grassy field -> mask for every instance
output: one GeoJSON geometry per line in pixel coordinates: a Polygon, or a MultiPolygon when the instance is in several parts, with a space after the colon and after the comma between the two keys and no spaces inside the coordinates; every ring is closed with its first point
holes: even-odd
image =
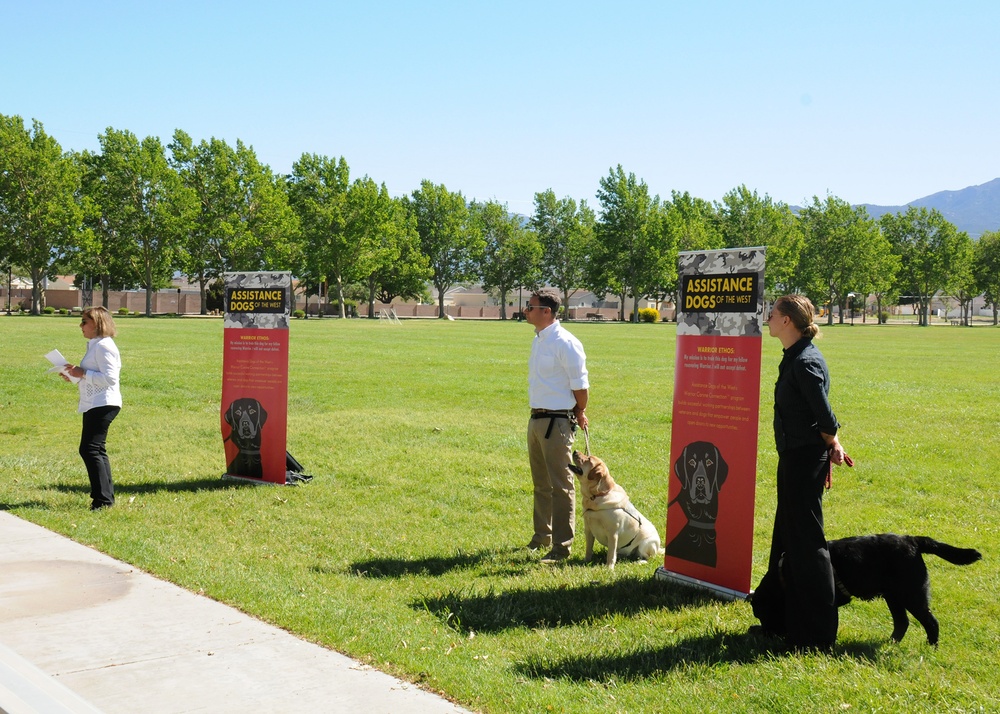
{"type": "MultiPolygon", "coordinates": [[[[888,531],[926,535],[981,550],[985,560],[964,569],[927,557],[942,643],[932,649],[915,622],[901,645],[890,642],[891,618],[883,602],[856,602],[842,609],[839,642],[833,655],[789,655],[772,642],[745,633],[755,621],[745,602],[725,603],[653,578],[657,563],[620,562],[615,572],[582,563],[582,517],[573,558],[565,567],[545,567],[522,548],[530,537],[531,488],[525,451],[527,354],[532,333],[525,323],[409,321],[397,326],[354,320],[293,321],[290,338],[289,449],[316,479],[298,488],[248,486],[219,480],[225,468],[219,422],[222,327],[221,320],[132,318],[119,321],[125,405],[109,440],[119,501],[111,511],[90,513],[86,475],[77,452],[76,389],[45,372],[43,354],[55,347],[76,362],[85,350],[75,318],[0,317],[0,483],[0,507],[158,575],[485,712],[827,712],[960,712],[1000,710],[1000,676],[995,665],[1000,618],[996,561],[1000,548],[997,348],[1000,331],[992,327],[833,326],[818,344],[829,361],[842,441],[858,466],[839,470],[825,503],[829,537],[888,531]]],[[[672,325],[572,324],[587,349],[591,380],[591,444],[646,515],[662,523],[666,511],[675,332],[672,325]]],[[[753,579],[763,575],[774,505],[774,456],[769,419],[780,344],[765,337],[753,579]]]]}

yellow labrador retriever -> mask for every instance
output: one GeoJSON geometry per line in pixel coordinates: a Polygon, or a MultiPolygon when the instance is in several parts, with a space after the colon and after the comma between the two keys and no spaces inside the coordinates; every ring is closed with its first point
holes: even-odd
{"type": "Polygon", "coordinates": [[[586,546],[585,560],[589,562],[593,556],[594,538],[607,548],[607,567],[613,569],[618,557],[628,557],[634,555],[645,561],[661,553],[661,541],[656,527],[633,507],[625,490],[615,483],[603,461],[597,457],[584,455],[577,451],[573,451],[573,462],[569,467],[579,478],[583,500],[586,546]]]}

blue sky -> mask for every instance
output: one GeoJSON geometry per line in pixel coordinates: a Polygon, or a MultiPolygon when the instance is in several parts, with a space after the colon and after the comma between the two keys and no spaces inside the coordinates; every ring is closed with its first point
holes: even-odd
{"type": "Polygon", "coordinates": [[[168,141],[177,127],[199,140],[213,137],[249,143],[274,171],[286,174],[302,152],[345,157],[355,178],[366,173],[398,196],[410,192],[425,178],[476,199],[497,199],[519,213],[531,213],[533,193],[547,189],[593,204],[599,180],[619,163],[665,198],[675,189],[714,201],[741,184],[793,205],[830,192],[853,203],[901,204],[935,192],[980,184],[1000,176],[1000,42],[1000,2],[920,2],[616,2],[384,2],[357,0],[350,2],[192,2],[0,0],[3,48],[0,58],[0,113],[38,119],[65,149],[98,149],[97,136],[109,126],[168,141]]]}

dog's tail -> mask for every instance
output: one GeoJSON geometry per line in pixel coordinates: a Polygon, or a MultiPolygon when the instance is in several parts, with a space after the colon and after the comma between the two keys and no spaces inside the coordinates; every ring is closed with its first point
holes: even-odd
{"type": "Polygon", "coordinates": [[[971,564],[981,559],[981,552],[971,548],[960,548],[923,536],[915,536],[914,540],[920,553],[927,553],[935,555],[955,565],[966,565],[971,564]]]}

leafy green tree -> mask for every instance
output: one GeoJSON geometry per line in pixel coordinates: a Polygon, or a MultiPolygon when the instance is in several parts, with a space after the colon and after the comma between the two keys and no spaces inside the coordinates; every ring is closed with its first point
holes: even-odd
{"type": "MultiPolygon", "coordinates": [[[[590,255],[594,245],[596,220],[593,210],[582,200],[578,206],[575,200],[569,197],[557,199],[552,189],[534,194],[534,212],[530,220],[530,225],[540,240],[543,250],[541,279],[558,288],[563,294],[562,305],[568,306],[569,300],[579,287],[585,283],[590,255]]],[[[524,286],[534,288],[533,284],[526,282],[524,286]]]]}
{"type": "Polygon", "coordinates": [[[972,306],[973,300],[982,293],[975,269],[975,246],[965,231],[958,233],[954,247],[952,273],[948,283],[948,291],[957,301],[960,308],[962,323],[966,326],[971,326],[972,306]]]}
{"type": "Polygon", "coordinates": [[[609,292],[620,296],[620,318],[625,319],[625,301],[627,296],[633,297],[632,321],[638,322],[638,300],[656,290],[661,282],[662,263],[666,258],[661,234],[656,223],[659,199],[650,196],[646,183],[637,179],[633,173],[626,174],[619,165],[601,180],[597,195],[602,207],[597,226],[597,244],[594,251],[593,265],[596,269],[591,276],[591,284],[597,294],[609,292]]]}
{"type": "MultiPolygon", "coordinates": [[[[399,233],[413,230],[412,224],[408,223],[400,205],[389,194],[385,184],[379,185],[366,176],[357,180],[349,187],[346,199],[344,233],[349,250],[343,252],[340,257],[342,262],[332,272],[338,278],[338,290],[345,276],[349,276],[351,282],[366,281],[380,269],[400,258],[399,233]]],[[[374,295],[369,282],[367,294],[369,299],[370,315],[374,302],[374,295]]],[[[341,317],[345,316],[343,293],[340,289],[339,296],[341,317]]]]}
{"type": "Polygon", "coordinates": [[[375,319],[374,308],[375,299],[388,306],[397,297],[407,300],[428,301],[429,297],[426,285],[432,274],[427,256],[422,253],[414,216],[407,211],[405,199],[394,199],[392,208],[394,229],[382,235],[382,240],[393,249],[388,259],[378,266],[367,278],[369,309],[369,319],[375,319]]]}
{"type": "Polygon", "coordinates": [[[451,193],[443,184],[436,185],[427,180],[422,180],[420,189],[413,191],[407,202],[408,209],[415,218],[422,251],[428,258],[432,272],[432,282],[438,293],[439,318],[445,318],[444,301],[445,292],[456,284],[476,278],[476,270],[484,245],[482,238],[471,222],[466,201],[460,192],[451,193]]]}
{"type": "Polygon", "coordinates": [[[994,326],[998,324],[998,313],[1000,313],[1000,231],[982,233],[975,246],[974,270],[979,289],[984,294],[986,301],[992,306],[994,326]]]}
{"type": "Polygon", "coordinates": [[[101,201],[107,201],[104,160],[103,154],[84,151],[76,157],[81,170],[81,203],[84,214],[84,224],[88,230],[83,231],[69,263],[79,276],[81,282],[99,280],[101,287],[102,296],[101,303],[106,309],[109,305],[110,291],[132,289],[142,285],[142,277],[130,257],[134,247],[132,236],[121,232],[119,223],[109,219],[118,208],[112,203],[106,211],[101,201]]]}
{"type": "Polygon", "coordinates": [[[868,247],[869,255],[869,264],[867,272],[867,283],[863,289],[863,293],[873,295],[876,301],[876,315],[880,324],[884,323],[883,306],[895,303],[898,297],[896,290],[896,279],[900,266],[900,257],[893,252],[891,244],[881,231],[880,226],[880,239],[868,247]]]}
{"type": "Polygon", "coordinates": [[[42,123],[34,121],[30,132],[26,130],[21,117],[0,115],[0,253],[9,264],[19,266],[27,271],[32,281],[31,313],[40,314],[43,300],[42,284],[46,277],[54,278],[57,266],[72,250],[80,237],[83,214],[77,198],[80,184],[80,171],[77,163],[71,156],[64,154],[59,144],[45,132],[42,123]]]}
{"type": "Polygon", "coordinates": [[[909,207],[902,213],[887,213],[881,217],[880,224],[895,253],[900,256],[900,270],[898,274],[897,284],[902,295],[908,295],[918,303],[920,308],[920,326],[928,326],[931,300],[938,292],[946,289],[955,275],[956,250],[961,241],[958,230],[935,209],[929,211],[925,208],[909,207]]]}
{"type": "Polygon", "coordinates": [[[220,279],[225,269],[224,251],[227,238],[233,235],[237,212],[235,208],[239,201],[239,183],[235,151],[224,141],[213,138],[195,145],[189,134],[177,129],[169,146],[171,153],[171,161],[185,185],[196,194],[198,205],[198,212],[185,242],[181,260],[182,273],[189,279],[198,283],[200,298],[200,314],[207,314],[209,285],[214,280],[220,279]]]}
{"type": "MultiPolygon", "coordinates": [[[[840,323],[844,322],[844,309],[850,294],[866,294],[870,282],[869,275],[876,247],[881,243],[887,243],[875,222],[870,219],[864,207],[852,207],[847,201],[830,195],[823,201],[814,196],[812,204],[800,211],[800,220],[805,234],[805,245],[800,262],[800,270],[806,293],[812,296],[818,304],[840,305],[840,323]]],[[[833,313],[831,309],[828,313],[828,324],[833,324],[833,313]]]]}
{"type": "Polygon", "coordinates": [[[220,251],[226,271],[290,270],[297,260],[299,228],[298,218],[289,204],[284,177],[274,174],[270,167],[260,162],[253,148],[238,139],[235,146],[236,178],[237,191],[228,224],[230,230],[226,235],[220,251]]]}
{"type": "Polygon", "coordinates": [[[708,201],[692,196],[687,192],[671,191],[671,201],[665,204],[667,221],[671,230],[675,236],[678,251],[717,250],[726,247],[725,237],[721,233],[720,226],[715,207],[708,201]]]}
{"type": "Polygon", "coordinates": [[[713,205],[704,199],[693,197],[687,192],[672,191],[671,200],[660,205],[659,232],[664,241],[665,253],[662,270],[662,282],[657,297],[661,302],[670,298],[676,305],[679,286],[677,270],[678,255],[681,251],[716,250],[725,248],[725,241],[719,229],[719,223],[713,205]]]}
{"type": "MultiPolygon", "coordinates": [[[[346,264],[346,254],[351,251],[346,234],[346,211],[347,195],[350,184],[349,166],[343,157],[335,158],[305,153],[293,164],[292,173],[287,180],[287,191],[290,203],[298,217],[301,231],[301,257],[298,275],[308,285],[313,285],[318,289],[328,280],[330,269],[346,264]]],[[[339,305],[343,307],[342,293],[344,276],[342,272],[340,276],[332,275],[338,282],[339,305]]]]}
{"type": "Polygon", "coordinates": [[[719,229],[725,241],[726,248],[766,246],[765,294],[773,297],[803,288],[796,276],[804,239],[798,222],[786,204],[773,202],[769,196],[759,197],[756,191],[750,191],[744,184],[724,195],[722,203],[715,206],[719,229]]]}
{"type": "Polygon", "coordinates": [[[220,139],[201,140],[197,145],[186,132],[177,129],[170,144],[172,164],[180,175],[185,186],[195,193],[198,208],[195,220],[184,242],[180,265],[185,276],[199,283],[202,313],[207,312],[209,285],[228,271],[279,270],[291,269],[297,257],[298,220],[289,206],[283,178],[275,175],[268,166],[261,164],[253,148],[238,140],[235,148],[220,139]]]}
{"type": "Polygon", "coordinates": [[[179,264],[182,245],[193,224],[197,209],[196,198],[193,192],[184,186],[179,175],[168,163],[163,146],[157,137],[148,137],[141,141],[128,130],[116,130],[109,127],[99,138],[102,154],[99,164],[102,174],[92,195],[101,208],[108,223],[108,231],[122,237],[119,243],[123,252],[121,256],[138,276],[146,292],[146,316],[152,315],[152,296],[159,289],[169,284],[175,266],[179,264]]]}
{"type": "Polygon", "coordinates": [[[494,201],[483,203],[473,202],[470,207],[472,217],[484,242],[484,251],[480,269],[480,276],[484,290],[495,291],[499,296],[501,320],[506,320],[507,296],[519,286],[536,284],[540,281],[541,269],[542,247],[534,231],[523,227],[521,217],[509,213],[506,206],[494,201]]]}

